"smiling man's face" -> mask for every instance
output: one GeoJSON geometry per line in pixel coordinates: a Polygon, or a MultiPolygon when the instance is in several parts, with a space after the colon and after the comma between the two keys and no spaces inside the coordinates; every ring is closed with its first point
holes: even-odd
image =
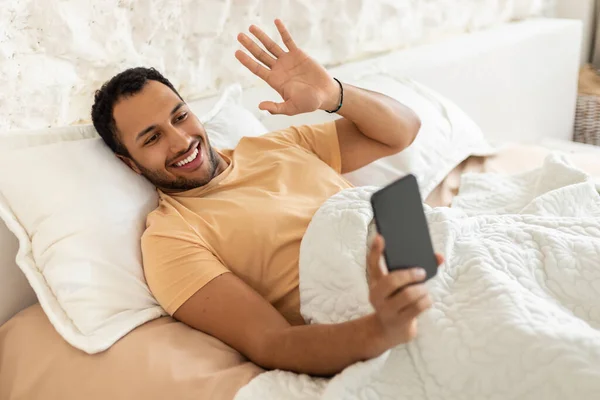
{"type": "Polygon", "coordinates": [[[140,92],[119,99],[113,108],[113,115],[120,140],[131,157],[118,156],[135,171],[143,175],[158,188],[166,192],[173,192],[189,190],[206,184],[226,167],[225,162],[211,146],[203,126],[187,105],[167,86],[157,81],[148,80],[140,92]]]}

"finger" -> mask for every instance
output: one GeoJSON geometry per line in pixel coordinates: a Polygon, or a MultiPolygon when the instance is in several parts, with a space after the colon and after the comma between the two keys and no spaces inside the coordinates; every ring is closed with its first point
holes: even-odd
{"type": "Polygon", "coordinates": [[[268,67],[272,67],[276,60],[264,50],[259,46],[249,37],[245,33],[240,33],[237,38],[240,43],[258,60],[268,67]]]}
{"type": "Polygon", "coordinates": [[[421,298],[410,306],[405,308],[401,313],[400,311],[399,317],[403,320],[409,322],[431,307],[432,305],[432,301],[429,295],[428,295],[421,298]]]}
{"type": "Polygon", "coordinates": [[[372,242],[369,252],[367,256],[367,265],[369,276],[369,281],[373,284],[379,281],[383,277],[388,274],[386,270],[385,270],[380,262],[383,250],[385,245],[383,237],[381,235],[377,234],[372,242]]]}
{"type": "Polygon", "coordinates": [[[291,51],[297,48],[297,47],[291,36],[289,32],[283,23],[280,19],[276,19],[275,24],[285,45],[289,51],[291,51]]]}
{"type": "Polygon", "coordinates": [[[388,298],[385,305],[391,310],[396,313],[401,312],[405,309],[414,305],[418,303],[423,297],[428,296],[428,291],[426,287],[422,285],[414,285],[406,288],[394,295],[388,298]]]}
{"type": "Polygon", "coordinates": [[[286,102],[281,103],[277,103],[270,101],[264,101],[259,104],[259,109],[268,111],[272,114],[280,114],[291,115],[290,104],[286,102]]]}
{"type": "Polygon", "coordinates": [[[254,74],[262,79],[266,81],[269,74],[269,70],[254,60],[249,56],[241,50],[237,50],[235,53],[235,57],[249,70],[254,74]]]}
{"type": "Polygon", "coordinates": [[[373,288],[385,298],[393,295],[407,286],[413,284],[420,283],[426,278],[426,272],[421,268],[411,268],[409,269],[397,270],[390,273],[379,281],[378,288],[373,288]]]}
{"type": "Polygon", "coordinates": [[[438,253],[435,254],[438,266],[439,266],[445,262],[445,260],[444,256],[438,253]]]}
{"type": "Polygon", "coordinates": [[[283,49],[278,45],[265,33],[261,29],[254,25],[251,25],[249,30],[263,45],[267,50],[277,58],[278,58],[285,53],[283,49]]]}

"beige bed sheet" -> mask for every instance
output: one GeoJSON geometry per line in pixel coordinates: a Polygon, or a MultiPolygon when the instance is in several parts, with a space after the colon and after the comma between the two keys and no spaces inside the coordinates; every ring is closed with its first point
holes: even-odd
{"type": "Polygon", "coordinates": [[[39,305],[34,305],[23,311],[0,327],[0,400],[88,400],[211,399],[232,399],[237,391],[263,370],[243,358],[239,353],[216,339],[188,327],[166,316],[138,327],[105,352],[91,356],[72,347],[62,340],[50,324],[39,305]]]}
{"type": "MultiPolygon", "coordinates": [[[[470,157],[449,173],[444,180],[427,198],[425,202],[432,207],[441,206],[450,206],[453,198],[458,194],[462,174],[469,173],[497,173],[514,174],[534,169],[540,167],[546,157],[552,151],[544,147],[532,145],[513,144],[502,148],[496,155],[489,157],[470,157]]],[[[598,152],[576,153],[568,154],[570,161],[577,167],[588,173],[600,181],[600,148],[598,152]]]]}

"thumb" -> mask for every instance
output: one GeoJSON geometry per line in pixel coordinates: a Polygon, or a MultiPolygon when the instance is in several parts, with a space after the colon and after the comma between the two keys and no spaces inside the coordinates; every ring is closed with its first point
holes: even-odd
{"type": "Polygon", "coordinates": [[[445,262],[445,260],[444,256],[438,253],[435,253],[436,258],[438,265],[439,266],[445,262]]]}
{"type": "Polygon", "coordinates": [[[381,262],[381,258],[383,251],[385,245],[383,237],[379,234],[377,234],[374,239],[369,250],[367,257],[367,266],[369,277],[370,284],[375,282],[387,274],[388,272],[385,267],[381,262]]]}
{"type": "Polygon", "coordinates": [[[288,110],[289,106],[288,102],[276,103],[272,101],[264,101],[259,104],[259,109],[268,111],[269,113],[274,114],[284,114],[289,115],[289,111],[288,110]]]}

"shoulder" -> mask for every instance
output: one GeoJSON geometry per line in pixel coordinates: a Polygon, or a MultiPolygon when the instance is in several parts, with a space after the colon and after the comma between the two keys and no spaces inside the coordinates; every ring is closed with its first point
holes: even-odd
{"type": "Polygon", "coordinates": [[[146,229],[145,233],[149,231],[154,231],[166,225],[179,222],[179,219],[173,207],[171,206],[161,197],[159,200],[159,203],[157,207],[147,215],[146,220],[146,229]]]}
{"type": "Polygon", "coordinates": [[[269,133],[264,136],[273,140],[278,141],[291,142],[296,144],[300,144],[308,138],[315,136],[321,135],[336,131],[335,121],[325,122],[325,123],[309,125],[301,125],[291,126],[287,128],[269,133]]]}
{"type": "Polygon", "coordinates": [[[241,140],[247,143],[259,143],[263,144],[270,143],[276,145],[282,145],[286,146],[295,145],[305,146],[307,139],[309,140],[313,137],[336,132],[336,127],[334,121],[324,123],[311,125],[297,125],[274,131],[272,131],[263,135],[254,137],[245,137],[241,140]]]}
{"type": "Polygon", "coordinates": [[[156,247],[158,241],[163,242],[167,239],[189,240],[197,237],[177,209],[171,205],[167,199],[161,197],[158,207],[148,214],[146,218],[146,228],[142,235],[141,241],[143,250],[149,247],[156,247]]]}

